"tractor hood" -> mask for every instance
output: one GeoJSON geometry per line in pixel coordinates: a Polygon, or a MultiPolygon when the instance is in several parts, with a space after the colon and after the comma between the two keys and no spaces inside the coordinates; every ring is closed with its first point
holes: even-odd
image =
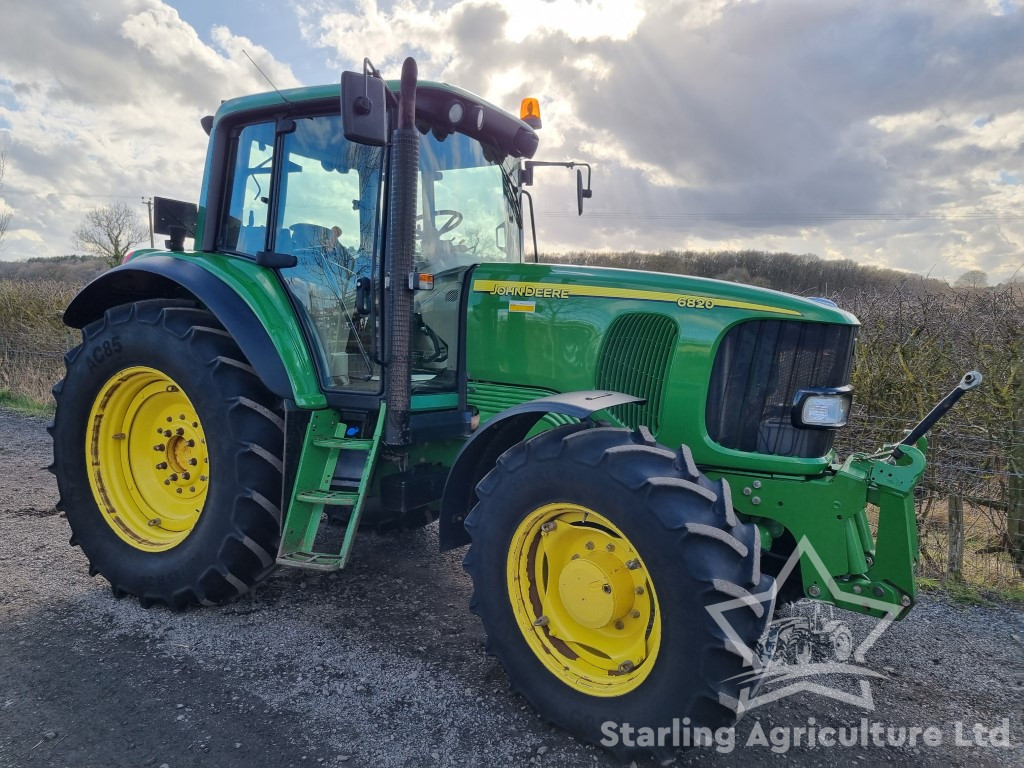
{"type": "Polygon", "coordinates": [[[638,410],[625,405],[612,413],[626,426],[646,425],[663,445],[689,444],[698,463],[714,466],[748,466],[755,452],[765,470],[808,475],[823,471],[830,459],[831,433],[802,429],[794,433],[788,415],[794,392],[810,387],[839,387],[848,385],[858,321],[853,315],[823,301],[722,281],[659,273],[591,267],[536,264],[481,264],[473,270],[467,286],[466,355],[469,384],[483,394],[493,384],[556,392],[607,388],[646,398],[648,402],[638,410]],[[737,412],[754,424],[745,434],[719,416],[737,412]],[[754,414],[742,402],[759,403],[754,414]]]}

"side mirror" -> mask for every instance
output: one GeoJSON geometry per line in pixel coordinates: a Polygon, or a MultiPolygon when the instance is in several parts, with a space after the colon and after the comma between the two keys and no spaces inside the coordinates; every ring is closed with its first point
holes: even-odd
{"type": "MultiPolygon", "coordinates": [[[[592,190],[588,187],[584,189],[583,182],[582,173],[580,169],[577,169],[576,174],[577,197],[578,211],[578,215],[582,215],[583,209],[583,203],[584,197],[588,199],[592,197],[592,190]]],[[[588,169],[588,176],[589,174],[589,167],[588,169]]]]}
{"type": "Polygon", "coordinates": [[[198,209],[197,204],[157,197],[153,197],[153,229],[154,233],[167,235],[171,238],[165,244],[168,249],[174,251],[183,251],[185,237],[195,237],[198,209]]]}
{"type": "Polygon", "coordinates": [[[350,141],[373,146],[384,146],[387,141],[387,104],[386,85],[380,78],[345,70],[341,77],[341,112],[345,138],[350,141]]]}

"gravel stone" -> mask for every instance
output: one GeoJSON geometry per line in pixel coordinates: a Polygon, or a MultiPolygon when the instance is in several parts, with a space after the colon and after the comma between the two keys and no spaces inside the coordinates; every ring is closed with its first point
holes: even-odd
{"type": "MultiPolygon", "coordinates": [[[[324,577],[282,568],[242,600],[225,607],[172,613],[163,609],[143,610],[135,599],[115,600],[102,577],[90,578],[81,549],[68,547],[68,523],[54,509],[57,487],[48,471],[52,449],[43,420],[0,409],[0,768],[48,768],[52,766],[154,765],[159,754],[162,768],[284,766],[307,763],[380,767],[521,765],[531,760],[552,765],[621,768],[623,762],[548,725],[513,692],[497,661],[483,653],[484,629],[467,610],[471,586],[461,567],[462,551],[437,554],[437,527],[385,536],[361,533],[346,571],[324,577]],[[40,722],[62,736],[40,743],[40,722]]],[[[1024,658],[1018,638],[1024,635],[1024,616],[1019,605],[961,607],[925,593],[908,618],[887,628],[867,655],[867,664],[888,674],[871,680],[873,711],[809,693],[788,697],[753,710],[736,728],[733,753],[703,748],[680,753],[677,766],[862,765],[1007,767],[1024,765],[1024,749],[962,748],[953,744],[953,722],[998,726],[1008,717],[1012,743],[1024,743],[1024,658]],[[763,747],[743,747],[753,728],[806,727],[812,717],[817,727],[856,727],[862,718],[893,726],[939,726],[945,739],[939,748],[792,748],[782,757],[763,747]]],[[[836,611],[859,636],[870,626],[863,617],[836,611]]]]}

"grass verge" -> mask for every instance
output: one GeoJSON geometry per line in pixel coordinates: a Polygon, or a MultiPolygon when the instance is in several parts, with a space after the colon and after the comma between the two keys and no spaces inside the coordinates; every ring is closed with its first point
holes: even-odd
{"type": "Polygon", "coordinates": [[[52,417],[54,413],[54,406],[41,403],[26,396],[22,395],[16,394],[8,390],[0,390],[0,407],[7,408],[18,412],[36,416],[48,416],[52,417]]]}

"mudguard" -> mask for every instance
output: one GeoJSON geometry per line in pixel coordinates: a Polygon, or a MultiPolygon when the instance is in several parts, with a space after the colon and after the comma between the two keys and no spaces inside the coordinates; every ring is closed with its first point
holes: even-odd
{"type": "Polygon", "coordinates": [[[283,362],[269,335],[255,314],[237,292],[209,271],[192,262],[167,256],[154,255],[124,264],[103,274],[88,284],[72,301],[63,315],[63,322],[70,327],[80,329],[103,316],[106,310],[118,305],[147,299],[194,297],[213,313],[236,342],[262,382],[272,393],[285,400],[294,400],[294,393],[283,362]]]}
{"type": "Polygon", "coordinates": [[[512,446],[522,441],[534,426],[547,414],[557,413],[583,420],[595,413],[621,404],[646,402],[643,398],[606,390],[592,390],[558,394],[533,400],[510,408],[496,415],[479,428],[472,438],[466,442],[457,457],[447,479],[441,502],[439,540],[441,552],[471,543],[462,523],[477,500],[475,489],[478,483],[495,465],[499,457],[512,446]]]}

